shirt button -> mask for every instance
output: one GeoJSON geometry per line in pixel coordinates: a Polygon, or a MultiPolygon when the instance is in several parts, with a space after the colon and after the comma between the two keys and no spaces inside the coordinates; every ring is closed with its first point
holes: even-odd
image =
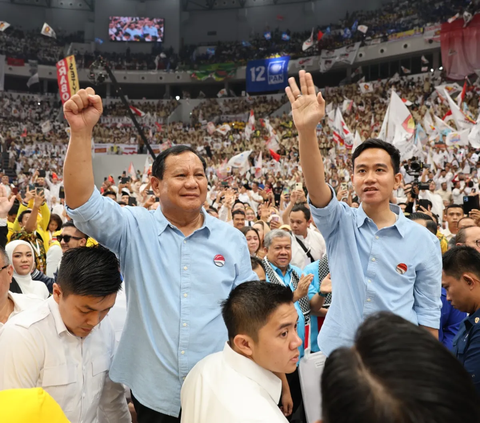
{"type": "Polygon", "coordinates": [[[187,270],[189,268],[186,266],[184,266],[184,270],[187,270]]]}
{"type": "Polygon", "coordinates": [[[369,298],[368,297],[367,302],[371,302],[371,299],[369,298]]]}
{"type": "Polygon", "coordinates": [[[183,243],[186,244],[187,242],[185,239],[183,243]]]}
{"type": "Polygon", "coordinates": [[[371,261],[374,262],[377,260],[374,258],[372,258],[371,261]]]}
{"type": "Polygon", "coordinates": [[[183,323],[183,327],[186,327],[187,325],[187,323],[183,323]]]}
{"type": "Polygon", "coordinates": [[[184,355],[185,353],[185,351],[181,351],[181,354],[184,355]]]}
{"type": "Polygon", "coordinates": [[[186,294],[185,292],[183,296],[186,298],[188,296],[187,292],[186,294]]]}

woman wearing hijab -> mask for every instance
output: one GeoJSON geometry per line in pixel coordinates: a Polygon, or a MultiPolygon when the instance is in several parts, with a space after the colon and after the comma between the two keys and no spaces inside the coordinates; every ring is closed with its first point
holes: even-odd
{"type": "Polygon", "coordinates": [[[30,244],[25,241],[17,240],[7,244],[5,249],[8,257],[14,269],[11,291],[34,296],[44,299],[48,298],[49,293],[46,285],[42,282],[32,280],[31,275],[34,262],[34,252],[30,244]],[[20,290],[14,289],[15,282],[19,289],[20,290]]]}

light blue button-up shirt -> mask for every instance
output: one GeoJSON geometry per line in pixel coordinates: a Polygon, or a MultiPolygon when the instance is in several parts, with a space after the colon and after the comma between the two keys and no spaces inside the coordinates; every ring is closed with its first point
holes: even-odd
{"type": "MultiPolygon", "coordinates": [[[[309,287],[308,296],[310,301],[319,292],[320,288],[319,271],[319,260],[311,263],[304,268],[303,273],[306,275],[313,274],[313,280],[309,287]]],[[[318,318],[323,319],[323,317],[319,317],[312,314],[311,317],[311,352],[317,352],[320,350],[318,346],[318,340],[317,340],[319,332],[318,327],[318,318]]]]}
{"type": "Polygon", "coordinates": [[[352,345],[357,328],[369,314],[384,310],[392,312],[416,324],[438,329],[441,315],[441,278],[442,266],[440,245],[437,238],[425,228],[407,219],[397,205],[390,205],[391,210],[399,217],[394,225],[379,230],[375,224],[365,213],[361,206],[357,209],[351,208],[344,203],[338,201],[332,189],[333,195],[329,204],[324,208],[317,208],[310,204],[313,219],[326,241],[333,291],[332,302],[318,337],[319,349],[328,356],[334,350],[340,347],[352,345]]]}
{"type": "Polygon", "coordinates": [[[180,391],[184,379],[195,364],[208,355],[222,350],[228,338],[226,328],[221,315],[221,301],[226,299],[233,288],[246,281],[259,279],[252,270],[246,239],[240,231],[204,212],[204,225],[187,237],[167,221],[159,208],[153,212],[141,207],[121,207],[110,199],[102,197],[96,188],[87,203],[74,210],[67,209],[79,229],[110,249],[118,255],[125,280],[127,300],[127,317],[123,333],[110,372],[111,380],[123,383],[131,388],[136,398],[145,406],[164,414],[178,416],[180,409],[180,391]]]}
{"type": "MultiPolygon", "coordinates": [[[[297,300],[294,304],[296,310],[299,318],[297,326],[297,333],[299,337],[302,341],[302,344],[298,347],[300,355],[300,358],[303,357],[305,348],[305,319],[299,303],[297,300]]],[[[294,293],[295,289],[291,281],[292,271],[295,270],[300,279],[302,274],[302,270],[296,266],[290,265],[284,276],[282,271],[276,266],[270,263],[271,267],[279,277],[286,287],[289,287],[294,293]]],[[[267,273],[266,277],[267,282],[271,282],[269,279],[267,273]]]]}

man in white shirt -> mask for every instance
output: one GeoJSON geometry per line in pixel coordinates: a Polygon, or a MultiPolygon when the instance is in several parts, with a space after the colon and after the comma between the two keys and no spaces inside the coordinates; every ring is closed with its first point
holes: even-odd
{"type": "Polygon", "coordinates": [[[0,365],[3,369],[0,375],[0,390],[41,387],[55,399],[71,422],[96,423],[99,415],[105,421],[127,423],[131,421],[122,385],[112,382],[108,375],[115,345],[115,334],[108,318],[103,320],[114,304],[121,282],[118,260],[114,254],[103,247],[87,248],[72,249],[64,255],[52,296],[37,307],[20,313],[5,324],[0,335],[0,365]]]}
{"type": "Polygon", "coordinates": [[[440,232],[445,236],[448,242],[458,233],[458,224],[459,220],[463,218],[464,214],[463,207],[458,204],[453,204],[447,207],[446,216],[447,227],[440,232]]]}
{"type": "Polygon", "coordinates": [[[283,385],[277,374],[291,373],[295,371],[299,356],[298,348],[302,342],[296,331],[298,316],[293,301],[293,293],[289,288],[278,284],[254,281],[242,284],[235,288],[224,303],[222,313],[228,332],[228,340],[223,351],[208,356],[199,362],[189,373],[182,388],[181,397],[182,412],[181,421],[187,423],[219,423],[288,422],[278,406],[283,385]]]}
{"type": "Polygon", "coordinates": [[[24,294],[13,293],[9,291],[12,282],[13,272],[13,268],[4,249],[0,247],[0,332],[4,325],[4,324],[14,316],[24,310],[34,307],[43,301],[42,299],[24,294]]]}
{"type": "Polygon", "coordinates": [[[454,185],[454,189],[452,191],[452,196],[453,204],[463,205],[463,200],[465,187],[464,183],[462,187],[462,181],[456,181],[454,185]]]}
{"type": "Polygon", "coordinates": [[[440,195],[442,198],[444,205],[446,206],[450,204],[452,200],[452,194],[450,190],[448,189],[447,182],[442,182],[441,185],[440,189],[436,191],[436,194],[440,195]]]}
{"type": "Polygon", "coordinates": [[[419,194],[419,198],[429,200],[432,204],[432,212],[439,217],[439,222],[441,225],[443,218],[443,212],[445,207],[441,196],[435,192],[436,185],[434,181],[430,181],[429,186],[429,190],[421,190],[419,194]]]}
{"type": "Polygon", "coordinates": [[[310,211],[304,204],[297,204],[292,209],[289,216],[290,226],[294,235],[292,238],[292,257],[291,264],[303,269],[309,264],[322,258],[326,251],[326,245],[323,236],[317,231],[309,227],[312,221],[310,211]]]}

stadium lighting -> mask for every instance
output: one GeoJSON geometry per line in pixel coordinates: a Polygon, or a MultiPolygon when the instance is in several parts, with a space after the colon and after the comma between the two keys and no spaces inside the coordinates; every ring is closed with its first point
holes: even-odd
{"type": "Polygon", "coordinates": [[[177,95],[175,98],[178,102],[180,100],[180,96],[177,95]]]}
{"type": "Polygon", "coordinates": [[[432,67],[431,70],[432,74],[434,71],[434,69],[432,67]]]}
{"type": "Polygon", "coordinates": [[[442,71],[443,70],[443,66],[440,66],[439,70],[442,71]]]}

